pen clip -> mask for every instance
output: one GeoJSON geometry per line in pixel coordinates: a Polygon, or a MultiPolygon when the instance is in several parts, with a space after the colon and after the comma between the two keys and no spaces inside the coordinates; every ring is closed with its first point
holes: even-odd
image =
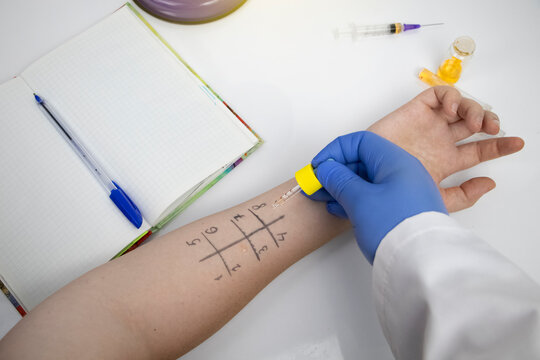
{"type": "Polygon", "coordinates": [[[138,208],[130,198],[123,190],[118,184],[112,181],[116,188],[117,189],[112,190],[109,197],[127,218],[129,219],[132,224],[138,228],[142,225],[142,216],[138,208]]]}

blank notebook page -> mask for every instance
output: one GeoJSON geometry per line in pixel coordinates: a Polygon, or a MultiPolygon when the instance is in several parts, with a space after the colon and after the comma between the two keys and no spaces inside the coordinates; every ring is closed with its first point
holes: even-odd
{"type": "Polygon", "coordinates": [[[31,309],[53,292],[80,275],[107,261],[150,226],[145,222],[140,229],[136,229],[113,204],[101,186],[39,108],[33,96],[32,90],[19,77],[0,85],[0,125],[2,136],[0,143],[0,165],[1,171],[0,192],[0,226],[2,230],[0,241],[0,273],[27,309],[31,309]]]}
{"type": "Polygon", "coordinates": [[[80,35],[45,56],[29,67],[22,75],[31,87],[53,105],[64,119],[82,139],[89,149],[140,208],[146,220],[155,225],[160,216],[171,203],[197,184],[230,162],[234,161],[256,144],[257,139],[214,98],[209,97],[197,79],[128,7],[124,7],[80,35]]]}

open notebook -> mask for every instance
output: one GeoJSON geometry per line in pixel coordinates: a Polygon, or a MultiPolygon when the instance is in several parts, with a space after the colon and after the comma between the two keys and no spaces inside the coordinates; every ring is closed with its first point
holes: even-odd
{"type": "Polygon", "coordinates": [[[3,139],[0,143],[0,218],[2,234],[0,241],[0,272],[3,282],[26,310],[30,310],[55,291],[77,277],[119,254],[148,232],[157,230],[199,196],[257,147],[262,142],[207,85],[179,57],[130,5],[126,4],[107,18],[35,62],[19,76],[0,85],[0,124],[3,139]],[[70,146],[40,110],[33,96],[34,92],[41,94],[78,136],[102,166],[122,187],[139,207],[144,219],[140,229],[136,229],[115,206],[107,194],[70,146]]]}

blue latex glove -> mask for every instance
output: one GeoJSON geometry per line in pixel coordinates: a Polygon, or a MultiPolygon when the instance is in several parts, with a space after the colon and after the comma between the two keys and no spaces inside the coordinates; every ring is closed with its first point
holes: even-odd
{"type": "Polygon", "coordinates": [[[313,195],[312,199],[328,201],[327,207],[330,213],[340,216],[346,215],[351,220],[359,247],[369,261],[373,263],[376,251],[381,241],[387,233],[404,220],[421,212],[434,211],[448,214],[438,189],[432,178],[420,161],[393,143],[371,132],[364,131],[341,136],[330,143],[312,160],[312,164],[317,170],[317,177],[327,192],[322,190],[313,195]]]}

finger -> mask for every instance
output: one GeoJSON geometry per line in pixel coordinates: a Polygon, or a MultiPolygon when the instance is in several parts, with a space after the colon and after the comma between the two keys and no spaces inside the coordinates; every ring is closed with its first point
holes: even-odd
{"type": "Polygon", "coordinates": [[[421,101],[433,109],[436,109],[442,106],[446,114],[451,118],[457,118],[457,112],[459,105],[462,101],[462,97],[460,93],[454,88],[450,86],[435,86],[423,92],[417,96],[417,99],[421,101]]]}
{"type": "Polygon", "coordinates": [[[335,162],[352,166],[351,169],[358,174],[369,176],[368,168],[375,169],[384,153],[393,153],[394,158],[399,153],[405,153],[405,151],[398,146],[378,135],[372,132],[366,131],[362,131],[338,137],[330,143],[314,157],[311,163],[314,168],[318,168],[322,164],[331,160],[335,162]]]}
{"type": "MultiPolygon", "coordinates": [[[[311,195],[305,194],[302,190],[302,194],[314,201],[321,201],[325,202],[332,201],[336,200],[330,195],[326,189],[323,188],[311,195]]],[[[349,163],[345,164],[349,169],[362,178],[366,180],[368,179],[366,169],[364,164],[360,163],[349,163]]]]}
{"type": "Polygon", "coordinates": [[[473,133],[469,128],[465,122],[466,121],[462,120],[456,122],[448,125],[452,133],[453,139],[454,142],[458,142],[471,136],[473,133]]]}
{"type": "Polygon", "coordinates": [[[484,117],[485,110],[475,101],[467,98],[463,98],[460,103],[457,112],[459,118],[463,119],[469,130],[473,133],[479,132],[482,128],[484,117]]]}
{"type": "Polygon", "coordinates": [[[479,177],[468,180],[459,186],[443,189],[441,189],[441,194],[444,202],[449,212],[454,212],[468,208],[475,204],[483,195],[495,188],[496,184],[493,180],[487,177],[479,177]]]}
{"type": "Polygon", "coordinates": [[[310,199],[316,201],[326,202],[331,201],[335,201],[335,199],[323,188],[310,195],[305,194],[302,190],[302,194],[309,198],[310,199]]]}
{"type": "Polygon", "coordinates": [[[499,133],[500,129],[500,121],[497,115],[494,113],[490,111],[485,111],[483,122],[482,130],[486,133],[491,135],[495,135],[499,133]]]}
{"type": "MultiPolygon", "coordinates": [[[[485,132],[486,134],[495,135],[499,133],[500,129],[500,123],[498,117],[495,113],[489,111],[485,111],[483,119],[481,131],[485,132]]],[[[456,122],[449,125],[451,132],[452,130],[453,138],[454,142],[458,142],[469,137],[474,134],[464,120],[461,120],[456,122]]]]}
{"type": "Polygon", "coordinates": [[[346,166],[336,161],[326,161],[321,163],[317,169],[317,177],[322,185],[335,200],[342,204],[345,202],[354,202],[357,197],[357,193],[359,188],[368,183],[352,171],[346,166]]]}
{"type": "Polygon", "coordinates": [[[523,139],[516,137],[503,137],[464,144],[458,147],[459,155],[459,166],[458,171],[469,168],[478,164],[479,163],[514,153],[522,149],[524,145],[523,139]]]}
{"type": "Polygon", "coordinates": [[[334,201],[330,201],[328,202],[327,203],[327,211],[331,214],[340,218],[342,218],[347,219],[348,217],[343,207],[338,203],[334,201]]]}
{"type": "Polygon", "coordinates": [[[343,164],[358,162],[358,148],[363,138],[363,132],[357,132],[338,137],[331,142],[316,155],[311,162],[314,168],[316,168],[322,163],[330,159],[331,159],[343,164]]]}

